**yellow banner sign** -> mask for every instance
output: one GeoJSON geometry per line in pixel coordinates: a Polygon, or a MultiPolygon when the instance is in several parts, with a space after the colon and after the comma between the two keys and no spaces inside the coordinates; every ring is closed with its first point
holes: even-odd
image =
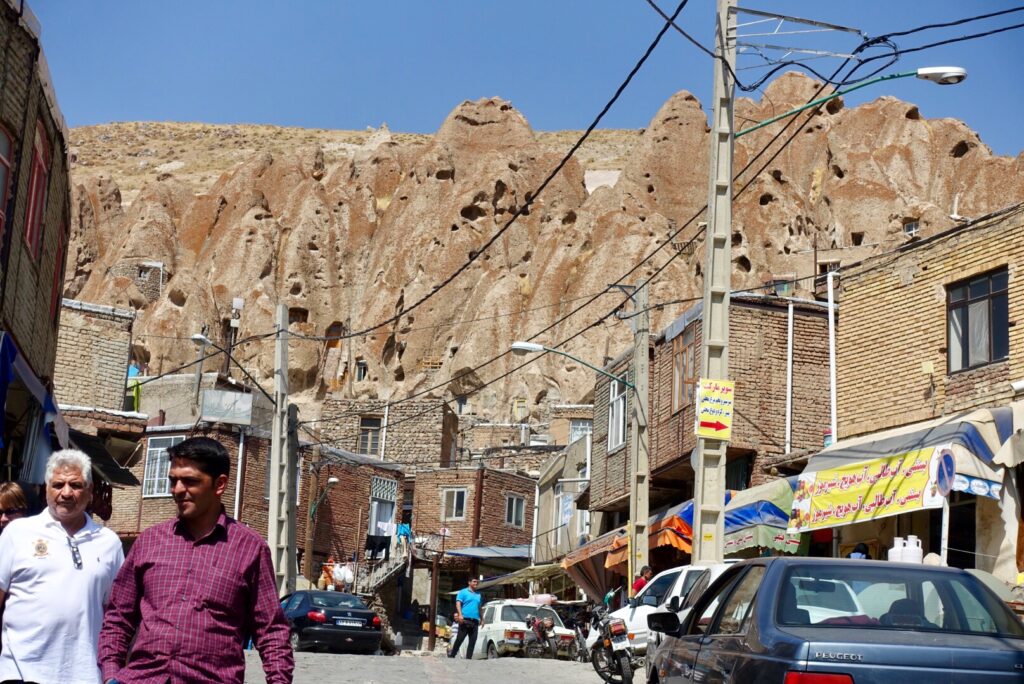
{"type": "Polygon", "coordinates": [[[733,417],[734,393],[734,382],[725,380],[717,380],[700,378],[697,390],[695,418],[695,434],[699,437],[729,441],[731,437],[731,429],[733,417]]]}
{"type": "Polygon", "coordinates": [[[795,493],[788,534],[857,523],[927,508],[937,508],[942,506],[943,495],[937,482],[941,454],[934,446],[893,456],[800,475],[795,493]]]}

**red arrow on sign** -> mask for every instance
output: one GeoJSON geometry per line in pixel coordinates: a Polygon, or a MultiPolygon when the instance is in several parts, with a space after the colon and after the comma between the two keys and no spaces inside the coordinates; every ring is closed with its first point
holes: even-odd
{"type": "Polygon", "coordinates": [[[700,421],[699,426],[701,428],[708,428],[716,430],[714,431],[719,431],[727,429],[727,426],[719,421],[712,422],[706,421],[700,421]]]}

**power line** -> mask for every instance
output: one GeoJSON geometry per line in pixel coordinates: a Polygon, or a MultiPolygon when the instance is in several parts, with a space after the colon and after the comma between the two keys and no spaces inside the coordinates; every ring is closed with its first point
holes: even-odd
{"type": "MultiPolygon", "coordinates": [[[[525,201],[498,231],[497,231],[478,249],[473,250],[467,260],[426,294],[398,313],[379,323],[355,332],[348,333],[347,337],[359,337],[397,322],[405,315],[421,306],[454,280],[469,267],[514,224],[519,217],[527,214],[532,205],[580,148],[618,99],[653,52],[670,26],[670,22],[666,22],[639,60],[633,67],[623,82],[619,85],[611,99],[607,102],[582,135],[555,167],[533,192],[527,193],[525,201]]],[[[673,21],[687,4],[688,0],[682,0],[671,17],[673,21]]]]}

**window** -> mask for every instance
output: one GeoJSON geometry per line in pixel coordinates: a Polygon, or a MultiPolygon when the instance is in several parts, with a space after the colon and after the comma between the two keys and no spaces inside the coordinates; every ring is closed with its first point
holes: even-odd
{"type": "Polygon", "coordinates": [[[991,363],[1008,357],[1009,344],[1008,287],[1008,271],[1004,269],[953,284],[947,288],[948,348],[948,369],[950,373],[991,363]]]}
{"type": "Polygon", "coordinates": [[[54,268],[52,282],[50,309],[50,314],[51,322],[56,325],[58,312],[61,300],[64,278],[64,229],[62,228],[58,234],[57,248],[54,260],[54,268]]]}
{"type": "Polygon", "coordinates": [[[827,276],[828,273],[832,272],[836,272],[840,270],[841,264],[839,261],[823,261],[818,263],[818,272],[820,276],[827,276]]]}
{"type": "MultiPolygon", "coordinates": [[[[586,509],[576,509],[576,535],[578,539],[590,533],[590,511],[586,509]]],[[[578,468],[578,478],[581,480],[589,479],[589,472],[586,465],[583,465],[578,468]]]]}
{"type": "Polygon", "coordinates": [[[567,496],[564,492],[564,484],[556,482],[553,488],[553,497],[554,507],[552,513],[552,519],[551,528],[554,532],[556,548],[562,545],[567,520],[563,519],[563,509],[565,505],[562,500],[567,496]]]}
{"type": "Polygon", "coordinates": [[[458,415],[462,415],[468,413],[468,400],[466,396],[460,395],[455,398],[456,402],[458,415]]]}
{"type": "Polygon", "coordinates": [[[670,572],[663,575],[656,577],[639,592],[638,597],[654,596],[657,600],[657,605],[660,605],[678,578],[680,572],[670,572]]]}
{"type": "Polygon", "coordinates": [[[916,219],[906,221],[903,225],[903,230],[906,237],[911,238],[916,237],[919,232],[919,221],[916,219]]]}
{"type": "Polygon", "coordinates": [[[609,382],[608,431],[608,438],[607,449],[610,451],[624,444],[626,431],[626,385],[621,381],[613,381],[609,382]]]}
{"type": "Polygon", "coordinates": [[[361,359],[357,359],[355,363],[355,381],[362,381],[366,379],[368,374],[368,366],[366,361],[361,359]]]}
{"type": "Polygon", "coordinates": [[[519,528],[523,528],[525,519],[525,497],[510,495],[506,497],[505,524],[519,528]]]}
{"type": "Polygon", "coordinates": [[[382,422],[381,418],[377,417],[360,417],[360,431],[358,449],[358,454],[378,456],[380,449],[380,441],[382,422]]]}
{"type": "Polygon", "coordinates": [[[592,421],[588,419],[570,419],[569,440],[570,444],[592,433],[592,421]]]}
{"type": "Polygon", "coordinates": [[[289,325],[296,324],[303,324],[308,322],[308,317],[309,313],[307,309],[300,307],[289,307],[288,312],[288,317],[289,325]]]}
{"type": "Polygon", "coordinates": [[[726,469],[726,489],[733,490],[742,490],[747,489],[750,485],[750,479],[752,468],[753,457],[749,455],[744,455],[727,462],[726,469]]]}
{"type": "Polygon", "coordinates": [[[0,128],[0,239],[3,236],[6,225],[6,214],[11,174],[12,140],[6,130],[0,128]]]}
{"type": "Polygon", "coordinates": [[[169,466],[169,458],[166,449],[185,440],[185,436],[174,436],[172,437],[152,437],[148,439],[146,459],[144,471],[143,496],[170,496],[170,487],[168,478],[169,466]]]}
{"type": "Polygon", "coordinates": [[[672,340],[673,350],[673,388],[672,409],[674,413],[691,404],[694,400],[697,373],[696,362],[695,326],[691,325],[681,334],[672,340]]]}
{"type": "Polygon", "coordinates": [[[527,416],[527,400],[521,397],[517,397],[512,400],[512,416],[514,421],[523,421],[527,416]]]}
{"type": "Polygon", "coordinates": [[[751,606],[765,572],[765,566],[753,566],[743,577],[736,588],[728,598],[719,617],[714,634],[737,634],[746,631],[752,614],[751,606]]]}
{"type": "Polygon", "coordinates": [[[394,523],[397,506],[398,490],[398,481],[374,476],[371,480],[370,508],[368,518],[368,534],[394,536],[394,523]]]}
{"type": "Polygon", "coordinates": [[[28,198],[24,237],[33,259],[38,259],[42,242],[43,224],[50,160],[50,152],[45,130],[41,122],[37,122],[33,148],[29,182],[28,198]]]}
{"type": "Polygon", "coordinates": [[[466,489],[461,489],[454,489],[444,490],[444,497],[443,501],[444,505],[443,516],[443,520],[465,520],[466,489]]]}

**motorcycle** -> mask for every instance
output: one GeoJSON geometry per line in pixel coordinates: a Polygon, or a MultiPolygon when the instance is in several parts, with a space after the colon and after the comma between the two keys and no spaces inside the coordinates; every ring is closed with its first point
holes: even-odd
{"type": "Polygon", "coordinates": [[[553,619],[549,617],[542,618],[532,615],[528,615],[526,621],[528,631],[526,636],[525,651],[528,658],[557,658],[558,650],[558,638],[555,633],[553,619]]]}
{"type": "Polygon", "coordinates": [[[591,663],[598,675],[608,684],[632,684],[634,671],[642,668],[642,663],[635,654],[631,645],[627,626],[624,620],[610,617],[607,606],[595,610],[587,643],[591,663]]]}

